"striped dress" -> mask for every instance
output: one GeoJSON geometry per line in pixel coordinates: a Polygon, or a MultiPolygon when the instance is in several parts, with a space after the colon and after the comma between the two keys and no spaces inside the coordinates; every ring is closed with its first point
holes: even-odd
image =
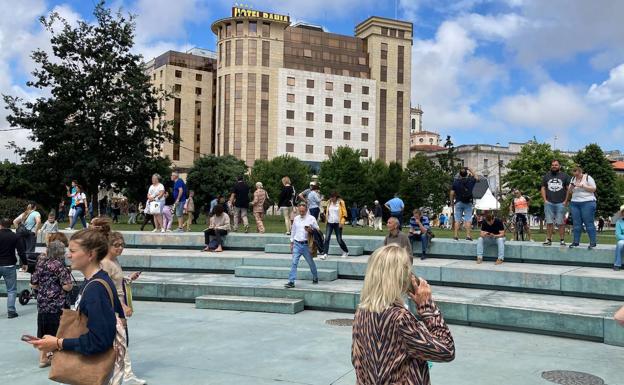
{"type": "Polygon", "coordinates": [[[423,321],[420,321],[402,305],[396,304],[381,313],[374,313],[359,308],[356,313],[353,327],[352,342],[352,362],[355,369],[358,385],[430,385],[430,379],[427,361],[447,362],[454,360],[455,352],[453,337],[434,301],[430,301],[418,307],[418,313],[423,321]]]}

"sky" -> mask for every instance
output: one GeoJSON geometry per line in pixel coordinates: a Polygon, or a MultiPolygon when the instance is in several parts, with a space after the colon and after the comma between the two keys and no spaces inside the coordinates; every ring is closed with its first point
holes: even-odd
{"type": "MultiPolygon", "coordinates": [[[[373,15],[405,20],[413,23],[414,35],[412,50],[412,105],[422,105],[424,129],[451,136],[455,145],[480,143],[489,144],[527,141],[534,138],[563,150],[577,150],[590,143],[597,143],[607,150],[624,150],[624,21],[624,1],[616,0],[387,0],[320,0],[308,1],[262,0],[245,3],[254,9],[290,15],[293,22],[300,21],[321,25],[329,32],[352,35],[356,24],[373,15]]],[[[195,46],[215,50],[216,38],[209,28],[213,21],[229,16],[235,2],[218,0],[111,0],[106,3],[113,8],[136,15],[136,50],[148,60],[170,49],[185,51],[195,46]]],[[[0,0],[0,93],[32,99],[41,94],[25,85],[34,66],[29,54],[37,47],[50,51],[49,37],[37,20],[54,10],[71,22],[80,19],[91,21],[95,0],[0,0]]],[[[4,147],[10,140],[27,147],[36,145],[29,140],[27,130],[2,132],[0,136],[0,158],[17,162],[18,157],[4,147]]],[[[3,107],[0,111],[0,130],[8,128],[7,112],[3,107]]]]}

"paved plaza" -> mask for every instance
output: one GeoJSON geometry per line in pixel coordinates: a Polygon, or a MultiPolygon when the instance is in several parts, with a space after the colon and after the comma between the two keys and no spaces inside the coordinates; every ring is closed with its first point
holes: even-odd
{"type": "MultiPolygon", "coordinates": [[[[350,360],[351,328],[325,325],[327,319],[352,318],[351,314],[311,311],[290,315],[195,309],[194,304],[150,302],[136,302],[136,314],[130,322],[131,353],[136,373],[155,385],[172,385],[237,384],[241,385],[288,384],[355,384],[355,377],[350,360]]],[[[540,378],[543,370],[572,370],[586,372],[600,377],[609,385],[624,384],[624,348],[587,341],[451,325],[457,348],[457,356],[454,362],[445,364],[433,363],[432,384],[456,385],[479,384],[533,385],[551,383],[540,378]]],[[[37,352],[18,338],[23,334],[36,332],[36,305],[18,306],[20,317],[14,320],[5,319],[6,298],[0,300],[0,376],[3,384],[20,385],[49,384],[47,370],[37,368],[37,352]]]]}

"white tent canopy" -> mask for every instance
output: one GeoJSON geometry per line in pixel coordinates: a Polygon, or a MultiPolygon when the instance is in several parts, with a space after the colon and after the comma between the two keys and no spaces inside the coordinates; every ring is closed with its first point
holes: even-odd
{"type": "Polygon", "coordinates": [[[475,209],[480,210],[498,210],[500,207],[499,203],[494,196],[489,188],[488,188],[484,195],[480,198],[482,199],[475,200],[475,209]]]}

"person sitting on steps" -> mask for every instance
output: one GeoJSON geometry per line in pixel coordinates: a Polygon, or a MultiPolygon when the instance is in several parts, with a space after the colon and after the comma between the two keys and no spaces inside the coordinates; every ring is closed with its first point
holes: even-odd
{"type": "Polygon", "coordinates": [[[488,213],[485,218],[481,226],[480,236],[477,242],[477,263],[479,264],[483,262],[484,247],[488,244],[496,243],[498,250],[498,257],[495,264],[498,265],[502,264],[504,260],[504,253],[505,231],[503,223],[499,218],[495,218],[492,213],[488,213]]]}
{"type": "Polygon", "coordinates": [[[213,210],[213,214],[210,218],[210,223],[208,228],[204,230],[205,242],[206,247],[202,251],[207,251],[223,252],[223,237],[225,237],[230,229],[230,220],[229,215],[226,214],[222,205],[218,203],[213,210]]]}

